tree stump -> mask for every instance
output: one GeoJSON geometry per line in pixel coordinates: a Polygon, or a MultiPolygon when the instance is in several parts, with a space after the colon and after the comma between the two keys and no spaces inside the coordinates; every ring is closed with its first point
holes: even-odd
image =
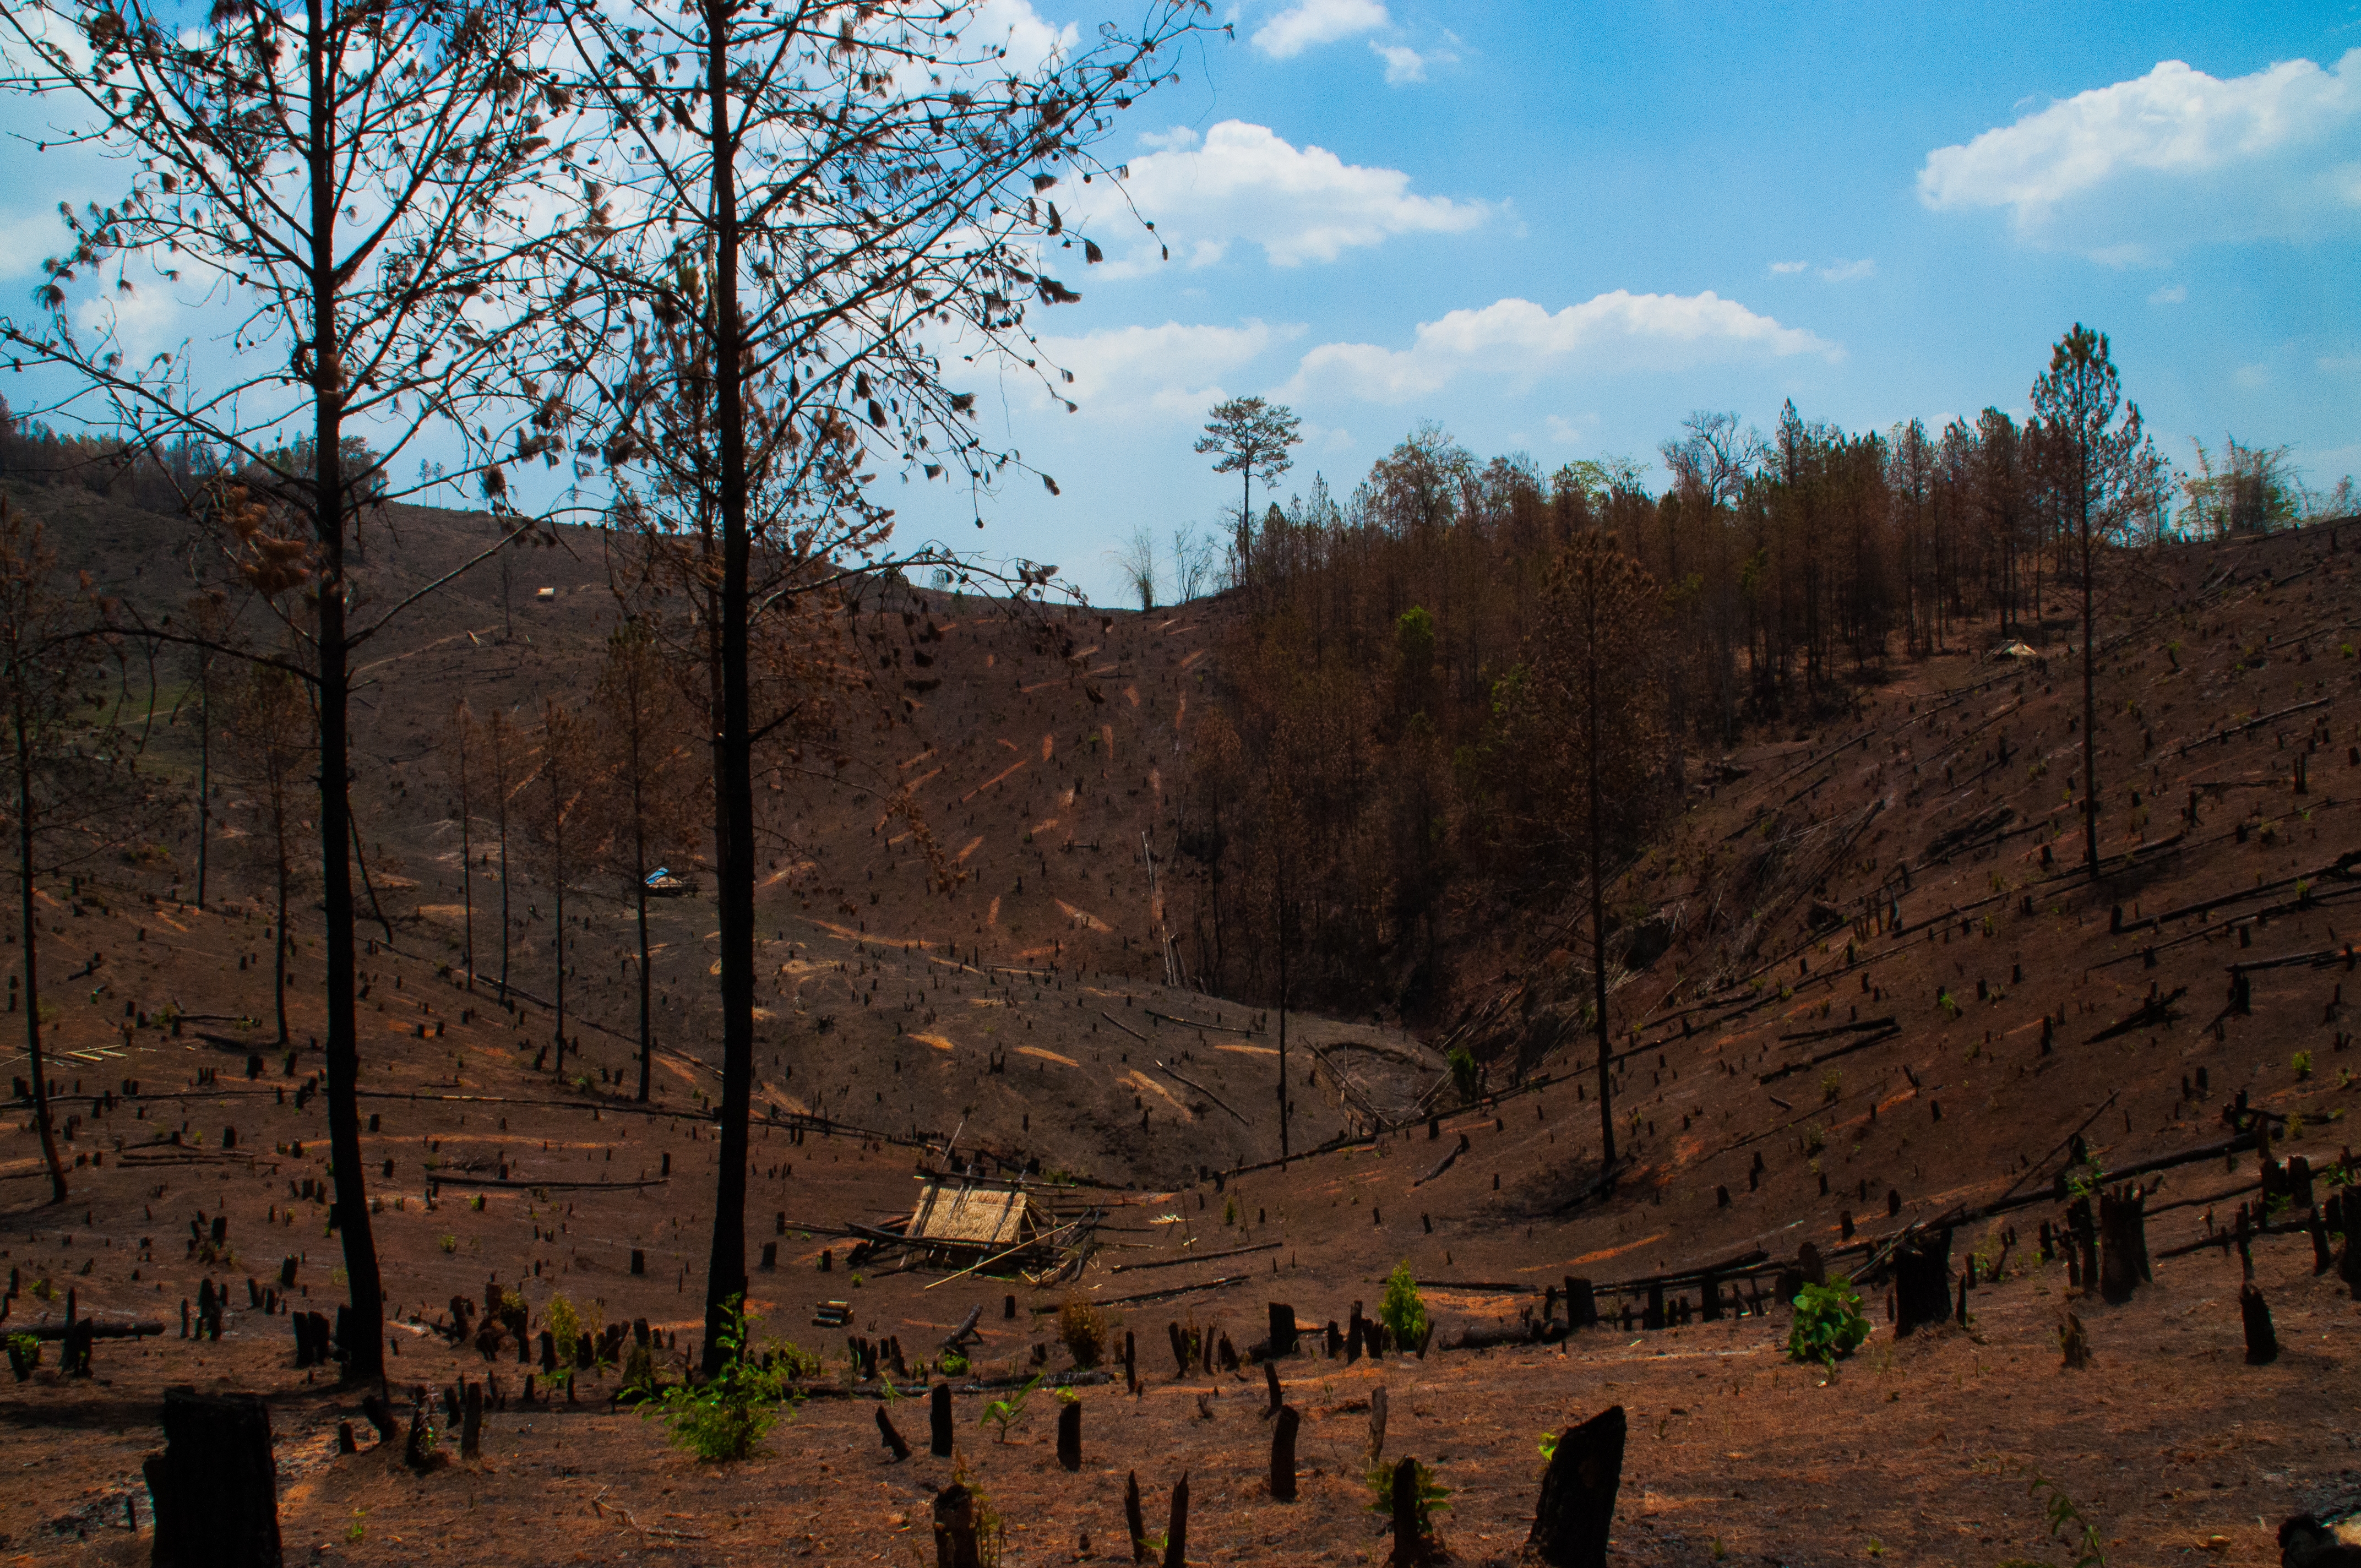
{"type": "Polygon", "coordinates": [[[1190,1358],[1179,1323],[1168,1321],[1168,1335],[1171,1352],[1176,1363],[1176,1376],[1185,1377],[1190,1368],[1190,1358]]]}
{"type": "Polygon", "coordinates": [[[1134,1332],[1126,1328],[1125,1332],[1123,1359],[1127,1390],[1136,1393],[1139,1387],[1136,1366],[1136,1345],[1134,1332]]]}
{"type": "Polygon", "coordinates": [[[1415,1564],[1425,1560],[1423,1532],[1420,1524],[1418,1464],[1414,1457],[1405,1456],[1394,1468],[1390,1494],[1393,1546],[1390,1563],[1399,1565],[1415,1564]]]}
{"type": "Polygon", "coordinates": [[[951,1389],[948,1384],[936,1384],[930,1393],[930,1451],[936,1456],[948,1457],[953,1453],[954,1440],[951,1389]]]}
{"type": "Polygon", "coordinates": [[[1276,1415],[1283,1404],[1281,1387],[1275,1364],[1266,1361],[1264,1366],[1268,1400],[1266,1416],[1276,1415]]]}
{"type": "Polygon", "coordinates": [[[1594,1327],[1598,1321],[1596,1299],[1590,1281],[1583,1277],[1568,1276],[1565,1280],[1570,1326],[1576,1328],[1594,1327]]]}
{"type": "Polygon", "coordinates": [[[2136,1184],[2125,1184],[2100,1195],[2098,1224],[2102,1245],[2099,1287],[2103,1299],[2112,1305],[2129,1300],[2140,1285],[2152,1279],[2145,1233],[2145,1191],[2136,1184]]]}
{"type": "Polygon", "coordinates": [[[1171,1495],[1165,1550],[1162,1561],[1163,1568],[1185,1568],[1187,1520],[1189,1503],[1189,1475],[1184,1471],[1171,1495]]]}
{"type": "Polygon", "coordinates": [[[1642,1321],[1643,1329],[1651,1332],[1664,1330],[1667,1325],[1664,1288],[1661,1280],[1649,1284],[1646,1306],[1642,1321]]]}
{"type": "Polygon", "coordinates": [[[1807,1241],[1799,1245],[1797,1266],[1806,1284],[1826,1285],[1825,1266],[1819,1251],[1815,1244],[1807,1241]]]}
{"type": "Polygon", "coordinates": [[[1082,1466],[1082,1407],[1079,1400],[1064,1403],[1060,1411],[1057,1431],[1057,1455],[1059,1464],[1069,1472],[1079,1472],[1082,1466]]]}
{"type": "Polygon", "coordinates": [[[271,1433],[267,1408],[258,1397],[240,1394],[202,1395],[187,1386],[167,1389],[162,1421],[167,1447],[143,1463],[155,1523],[152,1562],[159,1568],[280,1568],[282,1559],[271,1433]]]}
{"type": "Polygon", "coordinates": [[[937,1557],[937,1568],[982,1568],[977,1541],[972,1495],[965,1486],[956,1482],[939,1492],[932,1504],[932,1521],[937,1557]]]}
{"type": "Polygon", "coordinates": [[[2266,1365],[2276,1360],[2280,1351],[2268,1307],[2261,1291],[2250,1281],[2242,1285],[2239,1302],[2246,1344],[2245,1360],[2248,1365],[2266,1365]]]}
{"type": "Polygon", "coordinates": [[[884,1407],[880,1405],[874,1412],[883,1444],[892,1452],[895,1463],[906,1460],[910,1453],[909,1445],[893,1423],[884,1407]]]}
{"type": "Polygon", "coordinates": [[[1370,1398],[1367,1453],[1370,1463],[1375,1464],[1382,1455],[1385,1443],[1389,1406],[1387,1390],[1381,1387],[1372,1391],[1370,1398]]]}
{"type": "Polygon", "coordinates": [[[1136,1471],[1127,1474],[1125,1501],[1126,1523],[1131,1544],[1133,1563],[1137,1563],[1146,1561],[1146,1551],[1144,1516],[1136,1471]]]}
{"type": "Polygon", "coordinates": [[[1948,1227],[1930,1233],[1921,1233],[1897,1249],[1894,1255],[1896,1335],[1906,1335],[1919,1327],[1941,1323],[1949,1315],[1951,1304],[1949,1259],[1953,1234],[1948,1227]]]}
{"type": "Polygon", "coordinates": [[[467,1385],[462,1419],[461,1458],[471,1462],[478,1458],[484,1404],[484,1391],[481,1384],[471,1382],[467,1385]]]}
{"type": "Polygon", "coordinates": [[[1301,1417],[1292,1406],[1281,1405],[1278,1410],[1274,1428],[1269,1465],[1269,1489],[1274,1500],[1293,1501],[1297,1497],[1295,1446],[1301,1417]]]}
{"type": "Polygon", "coordinates": [[[357,1453],[357,1442],[355,1429],[349,1420],[338,1422],[338,1450],[340,1454],[349,1455],[357,1453]]]}
{"type": "Polygon", "coordinates": [[[2070,1310],[2062,1310],[2059,1334],[2061,1350],[2061,1365],[2072,1369],[2085,1369],[2091,1364],[2092,1354],[2087,1332],[2078,1317],[2070,1310]]]}
{"type": "Polygon", "coordinates": [[[376,1431],[380,1442],[391,1441],[400,1431],[399,1423],[388,1401],[381,1395],[370,1394],[364,1398],[362,1404],[363,1413],[376,1431]]]}
{"type": "Polygon", "coordinates": [[[1273,1357],[1295,1354],[1297,1347],[1297,1331],[1294,1309],[1289,1304],[1272,1302],[1268,1304],[1268,1341],[1269,1355],[1273,1357]]]}
{"type": "Polygon", "coordinates": [[[1534,1523],[1528,1545],[1549,1568],[1604,1568],[1608,1539],[1615,1509],[1627,1433],[1624,1409],[1617,1405],[1587,1421],[1565,1430],[1543,1475],[1534,1523]]]}

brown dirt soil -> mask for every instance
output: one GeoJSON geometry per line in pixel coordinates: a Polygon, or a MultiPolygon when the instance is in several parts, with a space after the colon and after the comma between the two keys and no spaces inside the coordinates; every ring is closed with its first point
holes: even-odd
{"type": "MultiPolygon", "coordinates": [[[[856,1330],[920,1355],[981,1301],[980,1372],[1068,1365],[1049,1317],[1070,1287],[849,1272],[841,1225],[900,1215],[956,1128],[961,1157],[1072,1174],[1111,1215],[1075,1292],[1101,1302],[1163,1288],[1183,1294],[1109,1309],[1137,1337],[1145,1393],[1083,1387],[1084,1470],[1058,1468],[1046,1389],[1003,1445],[981,1421],[988,1392],[959,1396],[960,1456],[1009,1524],[1009,1563],[1123,1558],[1123,1475],[1137,1470],[1153,1530],[1185,1469],[1197,1561],[1382,1561],[1387,1548],[1362,1480],[1369,1390],[1389,1387],[1389,1456],[1416,1454],[1454,1491],[1441,1530],[1461,1562],[1512,1555],[1531,1521],[1541,1431],[1620,1402],[1632,1419],[1615,1552],[1633,1562],[2059,1561],[2025,1473],[2053,1478],[2099,1528],[2111,1562],[2273,1563],[2280,1518],[2355,1486],[2352,1343],[2361,1311],[2300,1233],[2258,1237],[2254,1259],[2286,1350],[2271,1367],[2241,1364],[2235,1254],[2169,1251],[2225,1228],[2257,1180],[2251,1147],[2148,1176],[2156,1282],[2119,1308],[2078,1297],[2033,1253],[2073,1132],[2107,1171],[2226,1140],[2231,1096],[2288,1118],[2277,1152],[2338,1163],[2350,1089],[2342,854],[2361,848],[2350,553],[2312,533],[2159,554],[2112,598],[2101,697],[2106,850],[2141,849],[2095,888],[2074,875],[2080,691],[2054,626],[2047,667],[1996,669],[1962,652],[1895,667],[1851,717],[1743,747],[1618,893],[1674,927],[1667,951],[1616,974],[1621,1179],[1599,1195],[1595,1066],[1564,1010],[1588,981],[1543,922],[1468,936],[1463,1015],[1498,1096],[1423,1123],[1444,1044],[1388,1025],[1291,1016],[1297,1146],[1356,1139],[1276,1169],[1275,1016],[1158,984],[1140,831],[1161,834],[1220,607],[1074,620],[1077,663],[935,595],[944,679],[843,778],[775,803],[807,856],[763,892],[765,1028],[748,1244],[780,1248],[752,1291],[767,1330],[828,1354],[829,1377],[752,1463],[699,1465],[582,1375],[572,1403],[521,1405],[514,1343],[491,1362],[434,1332],[489,1276],[522,1291],[538,1329],[557,1292],[603,1319],[699,1334],[715,1061],[708,900],[663,905],[657,1100],[641,1108],[615,1083],[633,1047],[627,927],[613,881],[581,888],[570,1021],[590,1083],[533,1071],[549,1013],[456,977],[457,833],[432,747],[447,707],[578,691],[611,613],[589,539],[533,559],[560,595],[516,609],[533,641],[506,641],[488,586],[474,579],[404,630],[366,719],[365,825],[389,927],[364,959],[367,1145],[406,1416],[410,1387],[500,1377],[483,1460],[414,1476],[367,1448],[357,1394],[294,1369],[290,1326],[246,1305],[294,1256],[298,1307],[333,1312],[337,1245],[302,1185],[324,1175],[325,1116],[296,1092],[318,1069],[315,919],[297,921],[292,1071],[266,1028],[269,939],[233,840],[215,849],[230,899],[190,907],[191,844],[43,893],[60,1114],[76,1113],[70,1203],[46,1207],[22,1109],[0,1127],[0,1262],[19,1274],[5,1329],[79,1311],[162,1322],[160,1338],[98,1342],[93,1379],[0,1383],[15,1486],[0,1492],[0,1562],[133,1562],[148,1548],[124,1523],[166,1385],[259,1390],[271,1399],[291,1562],[932,1561],[926,1503],[950,1466],[926,1454],[924,1402],[893,1407],[917,1455],[891,1464],[818,1301],[852,1300],[856,1330]],[[1783,1359],[1787,1311],[1487,1351],[1446,1349],[1467,1326],[1513,1324],[1566,1274],[1609,1284],[1812,1241],[1841,1269],[1908,1225],[1979,1212],[2014,1190],[2035,1202],[1960,1221],[1953,1260],[2007,1250],[2004,1277],[1971,1295],[1971,1322],[1894,1340],[1874,1288],[1875,1338],[1833,1376],[1783,1359]],[[1422,1278],[1439,1333],[1427,1357],[1279,1364],[1303,1424],[1301,1501],[1268,1498],[1260,1373],[1175,1379],[1164,1325],[1190,1320],[1253,1340],[1272,1299],[1321,1324],[1377,1303],[1398,1261],[1422,1278]],[[947,898],[873,824],[905,778],[972,880],[947,898]],[[181,1341],[179,1307],[210,1277],[233,1298],[219,1343],[181,1341]],[[2059,1370],[2055,1325],[2070,1299],[2092,1335],[2094,1365],[2059,1370]],[[1896,1032],[1820,1064],[1837,1026],[1892,1014],[1896,1032]],[[2249,1011],[2224,1011],[2229,964],[2331,953],[2252,974],[2249,1011]],[[199,1258],[188,1227],[221,1216],[233,1257],[199,1258]],[[1121,1266],[1274,1244],[1267,1250],[1134,1275],[1121,1266]],[[2156,988],[2177,1005],[2108,1038],[2156,988]],[[364,1452],[335,1457],[336,1421],[361,1425],[364,1452]],[[2006,806],[1999,835],[1941,838],[2006,806]],[[2219,730],[2325,697],[2224,742],[2219,730]],[[1368,1138],[1368,1105],[1406,1124],[1368,1138]]],[[[546,998],[552,934],[521,874],[513,964],[522,991],[546,998]]],[[[101,559],[152,545],[153,524],[54,503],[101,559]]],[[[456,554],[468,524],[421,512],[401,535],[420,577],[456,554]]],[[[478,873],[478,970],[498,938],[478,873]]],[[[179,728],[156,752],[167,777],[190,762],[179,728]]]]}

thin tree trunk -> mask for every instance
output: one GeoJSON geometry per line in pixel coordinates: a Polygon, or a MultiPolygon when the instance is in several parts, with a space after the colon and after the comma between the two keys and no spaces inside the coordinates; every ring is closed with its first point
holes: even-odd
{"type": "Polygon", "coordinates": [[[743,397],[743,334],[739,304],[740,222],[734,177],[735,133],[730,124],[730,80],[729,44],[735,5],[728,0],[705,0],[707,93],[711,110],[712,211],[715,225],[714,348],[720,466],[719,499],[724,557],[720,620],[722,707],[716,771],[719,948],[723,1047],[717,1183],[707,1295],[703,1367],[708,1376],[720,1371],[730,1301],[746,1292],[744,1220],[752,1061],[753,834],[749,634],[751,548],[743,397]]]}
{"type": "Polygon", "coordinates": [[[45,1061],[39,1028],[39,996],[38,983],[38,925],[35,897],[35,851],[30,749],[21,711],[15,725],[18,795],[17,804],[23,970],[28,1065],[32,1083],[36,1124],[51,1184],[51,1203],[63,1203],[69,1194],[51,1116],[45,1061]]]}
{"type": "Polygon", "coordinates": [[[551,782],[555,805],[554,839],[555,891],[554,896],[555,974],[555,1043],[554,1063],[558,1080],[564,1080],[566,1042],[566,928],[565,914],[564,803],[559,789],[562,780],[553,764],[551,782]]]}
{"type": "Polygon", "coordinates": [[[2081,591],[2083,729],[2085,870],[2093,881],[2099,876],[2098,808],[2095,769],[2095,671],[2093,554],[2091,526],[2087,451],[2077,451],[2077,486],[2080,507],[2079,538],[2081,573],[2081,591]]]}
{"type": "Polygon", "coordinates": [[[499,878],[500,890],[500,959],[499,986],[503,1007],[509,1005],[510,966],[511,944],[511,922],[508,848],[508,798],[504,776],[496,780],[496,830],[498,840],[499,878]]]}
{"type": "Polygon", "coordinates": [[[467,986],[471,993],[476,975],[476,961],[473,942],[472,872],[473,861],[471,831],[472,794],[467,749],[468,727],[472,722],[463,707],[457,720],[458,770],[462,834],[462,848],[464,931],[464,964],[467,986]]]}
{"type": "Polygon", "coordinates": [[[356,1384],[381,1382],[383,1368],[382,1300],[358,1131],[355,946],[357,936],[349,854],[354,828],[350,808],[349,681],[341,482],[342,345],[337,335],[335,181],[324,0],[307,0],[308,145],[313,251],[311,261],[315,414],[314,525],[321,558],[317,586],[321,817],[326,959],[326,1095],[339,1225],[351,1300],[345,1376],[356,1384]]]}
{"type": "Polygon", "coordinates": [[[1288,947],[1285,914],[1285,865],[1283,853],[1279,867],[1276,905],[1279,977],[1279,1098],[1282,1169],[1290,1157],[1289,1102],[1289,1058],[1287,1027],[1289,995],[1288,947]]]}
{"type": "Polygon", "coordinates": [[[1598,1097],[1602,1129],[1602,1179],[1611,1179],[1616,1155],[1611,1098],[1610,1032],[1609,1027],[1603,862],[1603,806],[1599,771],[1600,751],[1598,712],[1598,607],[1594,599],[1588,606],[1589,620],[1586,630],[1586,729],[1590,897],[1594,938],[1594,1004],[1598,1052],[1598,1097]]]}
{"type": "Polygon", "coordinates": [[[199,790],[200,839],[195,904],[200,910],[206,908],[211,815],[210,797],[210,696],[211,652],[207,652],[200,656],[200,771],[199,790]]]}
{"type": "MultiPolygon", "coordinates": [[[[286,964],[289,938],[286,926],[289,905],[290,861],[285,805],[282,800],[274,806],[274,838],[277,852],[277,918],[274,968],[274,995],[279,1048],[283,1052],[291,1047],[291,1036],[287,1015],[286,993],[288,985],[286,964]]],[[[284,795],[284,781],[273,784],[274,795],[284,795]]]]}
{"type": "Polygon", "coordinates": [[[633,793],[634,881],[639,957],[639,982],[640,1043],[638,1100],[643,1104],[650,1099],[653,1044],[652,1021],[652,981],[650,974],[650,948],[647,915],[646,856],[642,792],[635,767],[633,793]]]}

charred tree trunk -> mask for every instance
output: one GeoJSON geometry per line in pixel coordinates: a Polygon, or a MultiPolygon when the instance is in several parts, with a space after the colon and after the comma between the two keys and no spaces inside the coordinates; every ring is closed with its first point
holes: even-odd
{"type": "Polygon", "coordinates": [[[1543,1475],[1535,1519],[1529,1540],[1529,1548],[1552,1568],[1603,1568],[1620,1483],[1627,1431],[1624,1408],[1616,1405],[1587,1421],[1565,1430],[1543,1475]]]}
{"type": "Polygon", "coordinates": [[[271,1431],[266,1404],[252,1394],[203,1395],[186,1386],[167,1389],[163,1415],[166,1449],[143,1462],[154,1520],[153,1563],[159,1568],[278,1568],[282,1561],[271,1431]]]}

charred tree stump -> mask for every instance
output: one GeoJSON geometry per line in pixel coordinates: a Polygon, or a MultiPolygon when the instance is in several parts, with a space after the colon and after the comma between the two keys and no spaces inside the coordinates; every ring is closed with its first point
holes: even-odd
{"type": "Polygon", "coordinates": [[[1425,1560],[1423,1534],[1420,1525],[1418,1464],[1414,1457],[1405,1456],[1394,1468],[1390,1496],[1393,1546],[1390,1563],[1400,1565],[1416,1564],[1425,1560]]]}
{"type": "Polygon", "coordinates": [[[2261,1291],[2250,1281],[2242,1285],[2239,1302],[2246,1344],[2245,1360],[2248,1365],[2264,1365],[2274,1362],[2280,1352],[2269,1310],[2261,1291]]]}
{"type": "Polygon", "coordinates": [[[1177,1322],[1168,1321],[1168,1335],[1171,1352],[1176,1363],[1176,1376],[1185,1377],[1190,1368],[1190,1359],[1181,1332],[1177,1322]]]}
{"type": "Polygon", "coordinates": [[[2361,1234],[2356,1234],[2361,1226],[2356,1226],[2354,1218],[2355,1205],[2349,1201],[2343,1206],[2345,1214],[2345,1241],[2338,1261],[2338,1276],[2348,1288],[2354,1299],[2361,1301],[2361,1234]]]}
{"type": "Polygon", "coordinates": [[[1187,1520],[1189,1503],[1189,1475],[1184,1471],[1171,1495],[1165,1550],[1162,1561],[1163,1568],[1185,1568],[1187,1520]]]}
{"type": "Polygon", "coordinates": [[[155,1524],[152,1562],[159,1568],[279,1568],[282,1562],[271,1432],[267,1408],[259,1397],[240,1394],[203,1395],[186,1386],[167,1389],[162,1421],[167,1447],[143,1462],[155,1524]]]}
{"type": "Polygon", "coordinates": [[[1627,1432],[1624,1408],[1616,1406],[1584,1422],[1565,1430],[1543,1475],[1535,1519],[1528,1545],[1549,1568],[1605,1568],[1607,1545],[1619,1488],[1627,1432]]]}
{"type": "Polygon", "coordinates": [[[1595,1294],[1590,1280],[1582,1277],[1567,1276],[1565,1281],[1569,1326],[1575,1328],[1595,1327],[1598,1321],[1598,1310],[1595,1294]]]}
{"type": "Polygon", "coordinates": [[[2127,1184],[2101,1194],[2098,1219],[2103,1246],[2099,1281],[2101,1296],[2112,1305],[2129,1300],[2140,1285],[2152,1279],[2145,1233],[2145,1191],[2136,1184],[2127,1184]]]}
{"type": "Polygon", "coordinates": [[[1297,1346],[1297,1331],[1294,1309],[1289,1304],[1272,1302],[1268,1304],[1268,1354],[1273,1357],[1296,1354],[1297,1346]]]}
{"type": "Polygon", "coordinates": [[[484,1391],[481,1383],[469,1382],[466,1388],[462,1419],[461,1458],[471,1461],[478,1459],[484,1404],[484,1391]]]}
{"type": "Polygon", "coordinates": [[[338,1450],[340,1454],[349,1455],[357,1453],[357,1442],[355,1429],[349,1420],[338,1422],[338,1450]]]}
{"type": "Polygon", "coordinates": [[[982,1568],[977,1539],[972,1495],[963,1484],[954,1483],[938,1493],[932,1504],[932,1521],[938,1568],[982,1568]]]}
{"type": "Polygon", "coordinates": [[[883,1444],[891,1451],[896,1463],[906,1460],[911,1451],[909,1445],[893,1423],[885,1409],[881,1404],[874,1412],[883,1444]]]}
{"type": "Polygon", "coordinates": [[[1375,1464],[1382,1455],[1386,1440],[1389,1405],[1387,1391],[1381,1387],[1373,1390],[1370,1398],[1367,1453],[1370,1464],[1375,1464]]]}
{"type": "Polygon", "coordinates": [[[1064,1404],[1059,1413],[1057,1433],[1057,1455],[1059,1464],[1069,1472],[1079,1472],[1082,1466],[1082,1407],[1079,1400],[1064,1404]]]}
{"type": "Polygon", "coordinates": [[[1643,1329],[1651,1332],[1664,1330],[1667,1325],[1664,1288],[1661,1280],[1650,1283],[1642,1323],[1643,1329]]]}
{"type": "Polygon", "coordinates": [[[1297,1497],[1295,1446],[1301,1417],[1291,1406],[1281,1405],[1278,1410],[1274,1428],[1269,1465],[1269,1486],[1271,1497],[1279,1501],[1293,1501],[1297,1497]]]}
{"type": "Polygon", "coordinates": [[[363,1414],[376,1431],[380,1442],[392,1441],[399,1433],[400,1426],[389,1402],[380,1395],[371,1393],[362,1400],[363,1414]]]}
{"type": "Polygon", "coordinates": [[[1267,1361],[1264,1365],[1268,1400],[1266,1415],[1274,1417],[1282,1407],[1283,1398],[1279,1379],[1274,1364],[1267,1361]]]}
{"type": "Polygon", "coordinates": [[[1136,1394],[1139,1387],[1137,1370],[1135,1336],[1132,1331],[1126,1329],[1124,1343],[1124,1365],[1127,1389],[1136,1394]]]}
{"type": "Polygon", "coordinates": [[[1940,1323],[1951,1313],[1949,1260],[1952,1234],[1948,1228],[1914,1236],[1894,1254],[1894,1310],[1897,1335],[1906,1334],[1922,1326],[1940,1323]]]}
{"type": "Polygon", "coordinates": [[[937,1457],[948,1457],[953,1453],[954,1440],[951,1390],[948,1384],[937,1384],[930,1393],[930,1451],[937,1457]]]}
{"type": "Polygon", "coordinates": [[[1144,1515],[1136,1471],[1127,1474],[1125,1501],[1126,1524],[1131,1544],[1132,1561],[1137,1563],[1146,1561],[1146,1550],[1144,1515]]]}
{"type": "Polygon", "coordinates": [[[2315,1277],[2325,1273],[2333,1266],[2334,1259],[2325,1219],[2321,1208],[2315,1204],[2307,1216],[2307,1230],[2314,1251],[2313,1272],[2315,1277]]]}

